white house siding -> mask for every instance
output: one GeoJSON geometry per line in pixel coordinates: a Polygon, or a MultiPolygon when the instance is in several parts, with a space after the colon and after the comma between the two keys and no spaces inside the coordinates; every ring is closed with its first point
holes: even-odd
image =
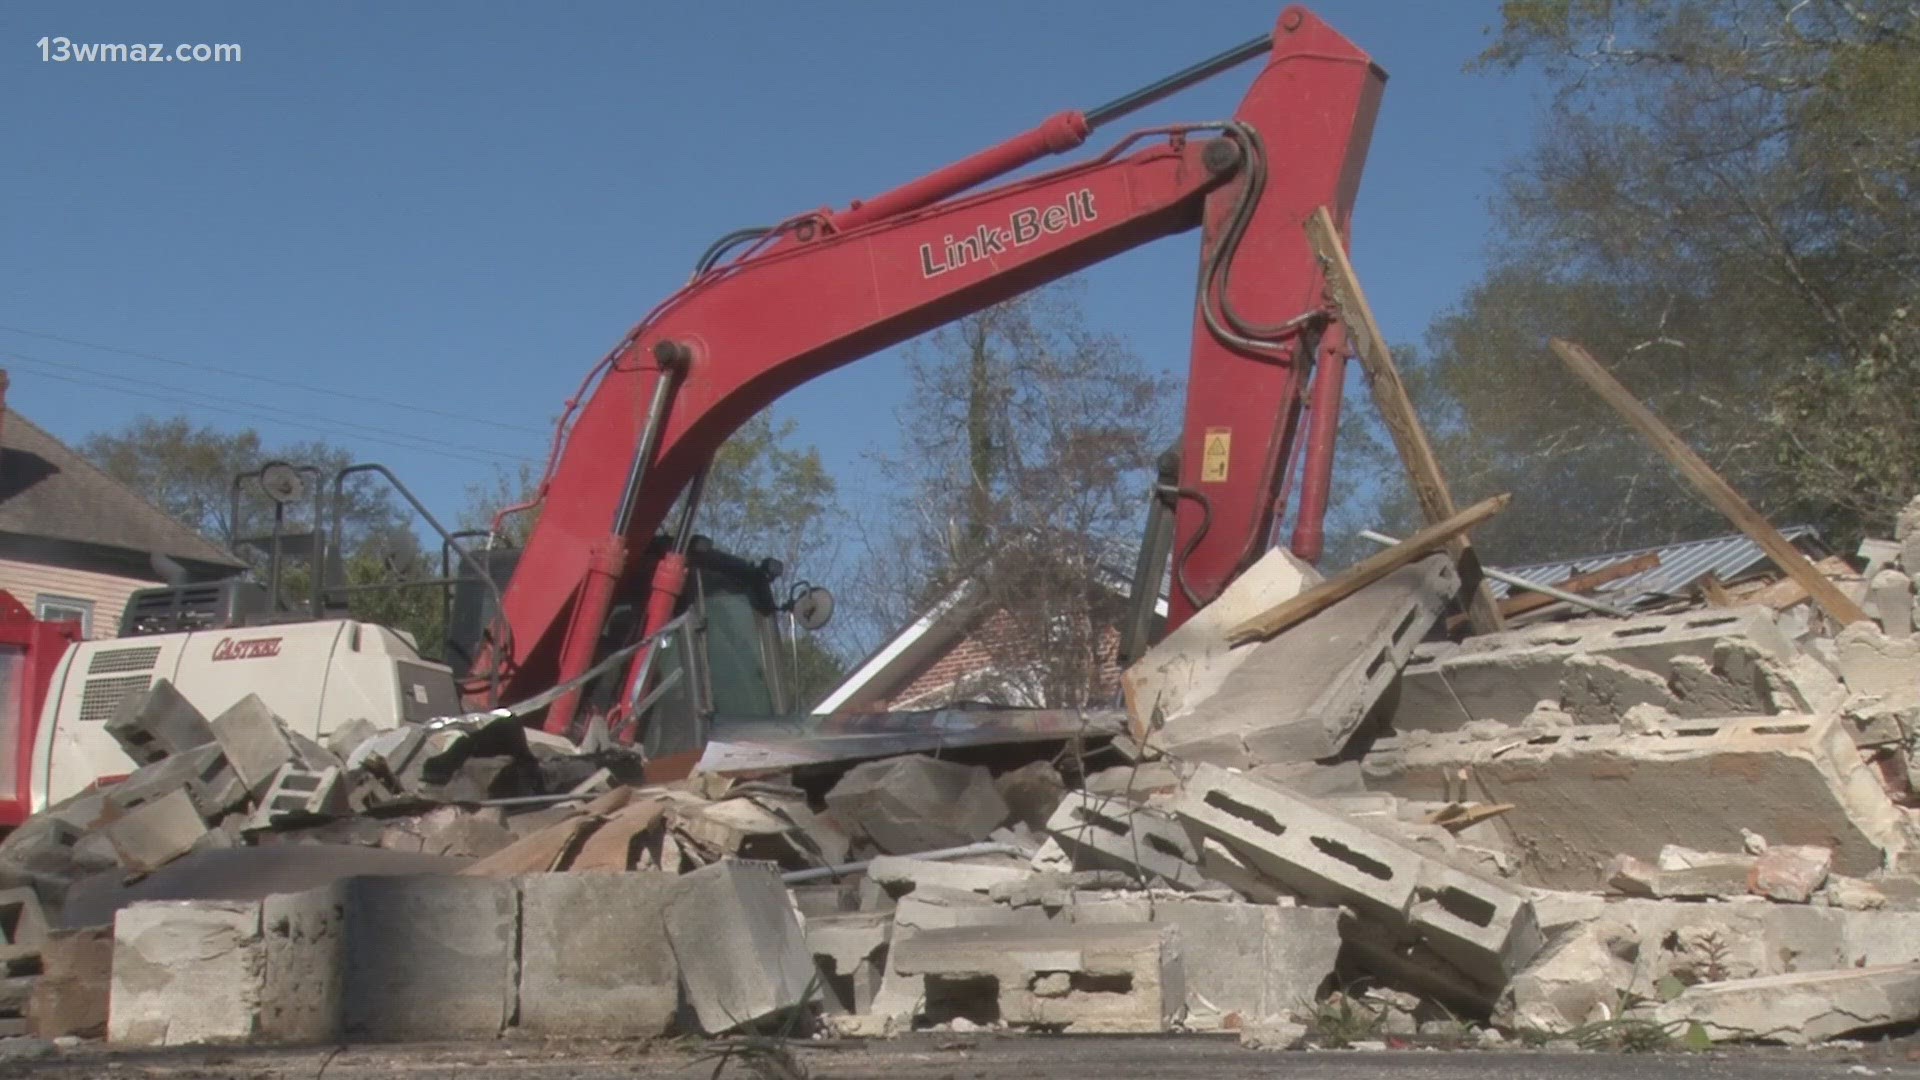
{"type": "Polygon", "coordinates": [[[93,640],[116,637],[122,613],[131,594],[136,590],[154,586],[154,581],[0,558],[0,588],[10,593],[29,610],[38,614],[40,599],[64,598],[91,602],[92,616],[88,634],[93,640]]]}

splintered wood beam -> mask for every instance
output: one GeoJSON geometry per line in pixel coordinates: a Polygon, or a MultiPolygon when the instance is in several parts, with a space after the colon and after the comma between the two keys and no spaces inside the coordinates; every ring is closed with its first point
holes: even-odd
{"type": "Polygon", "coordinates": [[[1226,636],[1232,645],[1269,638],[1321,612],[1400,569],[1440,549],[1504,509],[1511,500],[1511,494],[1503,494],[1482,501],[1366,559],[1333,578],[1233,627],[1226,636]]]}
{"type": "MultiPolygon", "coordinates": [[[[1326,274],[1329,291],[1367,378],[1375,404],[1392,437],[1422,511],[1429,524],[1447,520],[1457,512],[1452,495],[1369,304],[1329,211],[1321,206],[1308,220],[1305,227],[1312,247],[1326,274]]],[[[1504,628],[1504,620],[1481,574],[1480,565],[1468,539],[1462,534],[1447,545],[1468,589],[1468,615],[1476,633],[1493,633],[1504,628]]]]}
{"type": "Polygon", "coordinates": [[[1635,396],[1617,380],[1581,345],[1567,340],[1553,339],[1549,346],[1562,362],[1626,420],[1714,507],[1766,552],[1775,565],[1804,588],[1825,614],[1842,626],[1867,619],[1865,612],[1823,575],[1803,554],[1635,396]]]}

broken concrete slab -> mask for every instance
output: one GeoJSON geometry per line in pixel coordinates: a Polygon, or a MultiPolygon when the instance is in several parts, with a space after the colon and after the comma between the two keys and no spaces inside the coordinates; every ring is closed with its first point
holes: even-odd
{"type": "Polygon", "coordinates": [[[193,850],[209,831],[185,786],[136,807],[106,826],[104,832],[122,866],[135,873],[148,873],[193,850]]]}
{"type": "Polygon", "coordinates": [[[920,982],[918,1019],[937,1024],[956,1018],[1088,1033],[1155,1033],[1165,1031],[1187,1002],[1179,933],[1173,926],[1117,925],[1057,925],[1026,927],[975,927],[926,932],[893,946],[888,965],[895,975],[920,982]]]}
{"type": "Polygon", "coordinates": [[[1322,582],[1322,574],[1283,548],[1272,548],[1232,582],[1217,597],[1155,645],[1122,675],[1122,688],[1132,720],[1133,738],[1145,742],[1149,728],[1170,717],[1184,715],[1218,689],[1227,675],[1246,663],[1254,650],[1229,646],[1227,635],[1232,628],[1322,582]]]}
{"type": "Polygon", "coordinates": [[[134,903],[118,911],[115,920],[108,1026],[108,1041],[123,1046],[170,1046],[247,1041],[258,1033],[264,959],[260,901],[197,900],[134,903]]]}
{"type": "Polygon", "coordinates": [[[447,874],[346,878],[304,893],[271,895],[263,902],[266,962],[261,1029],[264,1038],[290,1042],[368,1041],[383,1042],[498,1036],[516,1010],[519,900],[512,882],[447,874]]]}
{"type": "Polygon", "coordinates": [[[1731,856],[1668,870],[1629,855],[1622,855],[1609,865],[1606,874],[1608,886],[1625,895],[1645,898],[1694,900],[1744,895],[1756,858],[1731,856]]]}
{"type": "Polygon", "coordinates": [[[886,954],[892,932],[892,918],[888,912],[845,912],[807,918],[805,929],[808,948],[814,958],[831,1006],[845,1013],[866,1013],[871,1009],[884,975],[886,954]]]}
{"type": "Polygon", "coordinates": [[[206,718],[167,680],[163,678],[154,681],[145,694],[133,695],[123,699],[105,729],[135,763],[145,766],[212,742],[215,738],[206,718]]]}
{"type": "Polygon", "coordinates": [[[1914,628],[1914,583],[1911,576],[1889,566],[1870,577],[1869,596],[1885,634],[1891,638],[1900,639],[1912,636],[1914,628]]]}
{"type": "Polygon", "coordinates": [[[1830,849],[1816,846],[1775,844],[1770,846],[1757,857],[1749,875],[1749,888],[1752,893],[1774,901],[1786,903],[1809,903],[1814,895],[1825,885],[1832,868],[1832,853],[1830,849]]]}
{"type": "Polygon", "coordinates": [[[1625,619],[1591,619],[1549,624],[1471,638],[1457,646],[1429,645],[1417,650],[1403,674],[1402,697],[1391,722],[1396,730],[1454,731],[1473,719],[1517,725],[1543,700],[1558,701],[1565,666],[1573,656],[1599,656],[1648,672],[1665,681],[1677,657],[1692,656],[1711,662],[1722,641],[1750,647],[1759,655],[1785,662],[1795,654],[1791,643],[1778,627],[1770,608],[1747,606],[1625,619]]]}
{"type": "Polygon", "coordinates": [[[1073,924],[1165,924],[1179,929],[1189,1027],[1215,1028],[1250,1019],[1287,1014],[1316,999],[1332,979],[1339,953],[1338,908],[1296,907],[1178,898],[1100,900],[1063,907],[1055,918],[1073,924]]]}
{"type": "Polygon", "coordinates": [[[733,1030],[808,1003],[817,986],[817,970],[775,864],[760,862],[734,861],[714,864],[682,877],[666,917],[667,938],[680,962],[686,998],[702,1030],[711,1034],[733,1030]]]}
{"type": "Polygon", "coordinates": [[[860,764],[849,770],[824,798],[840,824],[864,834],[886,854],[902,855],[962,845],[982,840],[1009,817],[1009,808],[996,790],[988,769],[917,755],[908,755],[860,764]]]}
{"type": "Polygon", "coordinates": [[[1779,716],[1721,721],[1682,721],[1642,736],[1609,726],[1522,733],[1496,743],[1447,734],[1380,744],[1363,764],[1370,786],[1410,799],[1442,800],[1464,774],[1482,798],[1515,805],[1502,822],[1529,843],[1517,866],[1519,881],[1548,888],[1591,889],[1603,886],[1606,867],[1620,853],[1651,860],[1667,842],[1704,850],[1739,850],[1745,828],[1784,842],[1832,847],[1838,872],[1862,876],[1880,867],[1884,853],[1906,850],[1911,843],[1904,819],[1835,716],[1779,716]]]}
{"type": "Polygon", "coordinates": [[[926,860],[903,856],[881,856],[871,860],[867,868],[868,877],[898,894],[929,885],[985,894],[997,886],[1025,881],[1035,873],[1026,860],[1009,857],[1000,861],[988,861],[991,857],[981,857],[980,861],[926,860]]]}
{"type": "Polygon", "coordinates": [[[520,879],[521,933],[518,1031],[548,1037],[651,1037],[665,1034],[674,1021],[679,1001],[679,966],[666,934],[666,917],[680,879],[662,872],[636,872],[615,874],[537,874],[520,879]]]}
{"type": "Polygon", "coordinates": [[[1079,867],[1118,870],[1160,878],[1177,888],[1196,889],[1211,886],[1198,869],[1199,855],[1189,835],[1172,815],[1124,798],[1096,796],[1085,792],[1072,792],[1064,799],[1046,827],[1079,867]]]}
{"type": "Polygon", "coordinates": [[[1335,756],[1353,737],[1394,682],[1418,642],[1459,590],[1459,576],[1450,559],[1440,554],[1403,568],[1276,637],[1246,647],[1248,655],[1210,694],[1180,715],[1167,715],[1149,738],[1150,744],[1181,760],[1244,767],[1273,762],[1310,761],[1335,756]]]}
{"type": "Polygon", "coordinates": [[[1641,943],[1633,929],[1615,920],[1602,918],[1572,929],[1556,938],[1509,982],[1496,1004],[1493,1021],[1502,1029],[1561,1034],[1591,1023],[1617,1019],[1617,1011],[1633,983],[1641,943]]]}
{"type": "Polygon", "coordinates": [[[112,925],[53,932],[41,943],[42,972],[35,980],[27,1014],[33,1034],[46,1040],[64,1037],[99,1038],[106,1034],[111,987],[114,934],[112,925]]]}
{"type": "Polygon", "coordinates": [[[1854,693],[1891,697],[1913,697],[1920,689],[1920,637],[1894,638],[1865,621],[1850,624],[1835,637],[1834,645],[1841,676],[1848,689],[1854,693]]]}
{"type": "Polygon", "coordinates": [[[1920,1021],[1920,964],[1903,964],[1844,971],[1797,973],[1695,985],[1655,1010],[1654,1019],[1661,1024],[1698,1025],[1712,1041],[1759,1041],[1808,1046],[1865,1031],[1920,1021]]]}

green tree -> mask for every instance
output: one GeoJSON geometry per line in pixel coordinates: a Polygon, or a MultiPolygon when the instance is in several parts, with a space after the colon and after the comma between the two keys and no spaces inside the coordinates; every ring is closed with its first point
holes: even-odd
{"type": "Polygon", "coordinates": [[[1429,331],[1417,377],[1438,450],[1463,499],[1511,489],[1517,505],[1479,534],[1490,559],[1513,561],[1661,541],[1728,528],[1545,350],[1550,335],[1580,339],[1767,514],[1817,523],[1837,546],[1885,528],[1920,476],[1920,190],[1920,8],[1888,0],[1507,0],[1495,39],[1478,64],[1491,70],[1526,65],[1550,80],[1554,103],[1534,147],[1510,169],[1498,197],[1489,270],[1429,331]]]}
{"type": "MultiPolygon", "coordinates": [[[[263,546],[241,542],[271,533],[273,505],[254,485],[242,485],[237,520],[233,504],[234,478],[273,461],[316,466],[325,482],[319,493],[331,502],[331,475],[354,460],[349,450],[323,442],[305,441],[270,447],[257,430],[221,431],[179,416],[163,419],[141,417],[119,430],[95,433],[81,444],[82,454],[186,525],[224,546],[233,547],[263,575],[269,555],[263,546]]],[[[342,566],[348,586],[387,584],[437,574],[437,566],[425,553],[399,505],[372,477],[350,478],[342,493],[342,566]]],[[[439,591],[428,588],[359,590],[348,594],[348,610],[355,619],[387,625],[411,633],[425,655],[437,656],[442,643],[442,608],[439,591]]],[[[282,602],[290,607],[305,604],[313,580],[306,549],[283,548],[282,602]]],[[[315,526],[312,478],[305,494],[287,507],[283,533],[300,533],[315,526]]],[[[320,526],[331,533],[331,516],[323,511],[320,526]]]]}
{"type": "Polygon", "coordinates": [[[1103,701],[1111,655],[1110,631],[1122,613],[1121,583],[1131,571],[1152,463],[1171,441],[1180,394],[1174,379],[1151,372],[1121,340],[1088,327],[1075,283],[1041,289],[953,323],[911,348],[911,397],[899,414],[901,449],[876,461],[900,492],[885,507],[886,519],[869,529],[861,614],[872,637],[893,634],[964,582],[983,612],[1002,611],[1003,627],[987,682],[959,688],[959,694],[1043,707],[1080,707],[1103,701]]]}

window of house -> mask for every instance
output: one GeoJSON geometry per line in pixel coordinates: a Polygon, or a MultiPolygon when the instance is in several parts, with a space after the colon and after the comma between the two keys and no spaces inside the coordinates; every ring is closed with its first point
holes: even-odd
{"type": "Polygon", "coordinates": [[[36,597],[36,617],[43,621],[75,621],[80,624],[82,639],[90,638],[94,605],[92,601],[80,599],[42,594],[36,597]]]}

